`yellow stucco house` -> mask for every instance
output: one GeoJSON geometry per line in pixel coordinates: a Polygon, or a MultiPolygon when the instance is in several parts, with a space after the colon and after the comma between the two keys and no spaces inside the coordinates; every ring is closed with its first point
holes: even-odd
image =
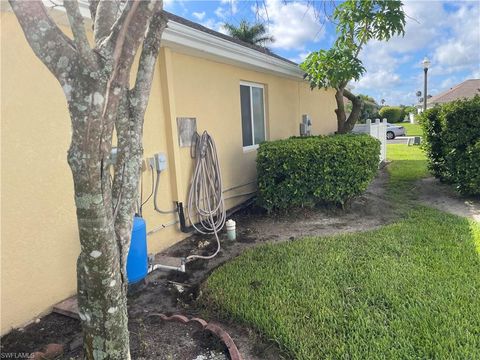
{"type": "MultiPolygon", "coordinates": [[[[186,202],[193,163],[188,146],[180,146],[178,118],[194,118],[198,132],[206,130],[214,137],[218,150],[227,208],[231,208],[245,201],[255,189],[255,166],[256,148],[259,142],[298,135],[302,115],[307,114],[312,118],[312,134],[327,134],[336,131],[334,90],[310,90],[298,65],[260,48],[248,45],[174,15],[170,15],[168,27],[164,33],[161,52],[146,115],[144,137],[145,159],[162,152],[167,158],[167,169],[162,172],[159,191],[160,206],[165,209],[172,208],[174,202],[186,202]]],[[[79,249],[71,174],[66,159],[70,138],[70,123],[64,94],[55,79],[35,56],[27,43],[15,17],[6,3],[2,1],[1,22],[1,251],[1,334],[5,333],[50,310],[52,305],[76,293],[75,264],[79,249]]],[[[153,204],[144,208],[143,215],[147,223],[149,252],[159,252],[189,235],[180,231],[176,214],[161,215],[153,210],[153,204]]],[[[65,14],[58,10],[52,10],[52,16],[67,34],[65,14]]],[[[151,172],[147,169],[143,174],[144,199],[150,191],[151,172]]]]}

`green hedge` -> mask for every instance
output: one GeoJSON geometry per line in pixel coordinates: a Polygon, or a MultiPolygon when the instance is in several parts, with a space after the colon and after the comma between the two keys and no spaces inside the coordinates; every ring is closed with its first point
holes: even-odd
{"type": "Polygon", "coordinates": [[[386,118],[389,123],[394,123],[403,121],[405,117],[405,112],[403,108],[401,107],[392,107],[384,106],[386,107],[382,107],[379,111],[379,114],[382,119],[386,118]]]}
{"type": "Polygon", "coordinates": [[[455,175],[455,183],[460,193],[468,195],[480,195],[480,139],[474,144],[468,146],[465,151],[462,160],[454,162],[454,166],[453,170],[455,175]]]}
{"type": "Polygon", "coordinates": [[[420,124],[422,125],[424,136],[424,140],[421,144],[426,152],[428,159],[428,167],[434,176],[443,180],[446,180],[447,172],[445,166],[445,162],[442,137],[442,126],[440,116],[440,107],[434,107],[436,108],[429,109],[420,115],[420,124]]]}
{"type": "Polygon", "coordinates": [[[480,195],[480,95],[471,99],[456,101],[428,110],[420,116],[420,122],[424,130],[425,140],[424,145],[429,161],[429,167],[434,176],[446,182],[454,184],[460,193],[466,195],[480,195]]]}
{"type": "Polygon", "coordinates": [[[343,205],[349,200],[365,191],[367,187],[377,172],[379,162],[380,142],[376,139],[366,134],[360,135],[349,134],[321,137],[293,138],[262,143],[259,148],[257,158],[259,204],[269,211],[300,206],[313,206],[319,203],[330,203],[343,205]]]}

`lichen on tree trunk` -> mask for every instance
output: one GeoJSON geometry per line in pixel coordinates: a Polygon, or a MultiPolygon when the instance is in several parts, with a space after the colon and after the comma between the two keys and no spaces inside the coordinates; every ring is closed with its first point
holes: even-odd
{"type": "Polygon", "coordinates": [[[120,270],[121,250],[118,246],[115,231],[109,170],[109,161],[113,124],[103,119],[116,114],[104,112],[106,87],[108,83],[100,81],[97,83],[88,77],[77,76],[72,84],[72,93],[68,102],[73,128],[72,140],[68,155],[68,162],[72,170],[81,251],[77,261],[77,279],[79,314],[84,332],[84,350],[86,359],[123,359],[128,357],[129,350],[125,278],[120,270]]]}
{"type": "Polygon", "coordinates": [[[65,93],[72,125],[72,137],[68,158],[74,181],[74,193],[81,250],[77,262],[77,278],[79,313],[84,333],[84,353],[86,359],[129,359],[126,261],[129,248],[135,204],[137,197],[143,149],[142,140],[144,115],[147,106],[162,34],[168,20],[162,12],[162,1],[133,0],[125,1],[121,7],[113,1],[91,0],[90,8],[94,29],[95,48],[90,48],[77,0],[65,0],[64,4],[74,39],[67,38],[49,16],[41,0],[10,0],[10,4],[19,21],[27,40],[35,53],[59,81],[65,93]],[[130,74],[135,55],[142,43],[142,49],[134,86],[130,88],[130,74]],[[114,166],[112,183],[110,155],[114,130],[117,136],[118,158],[114,166]]]}

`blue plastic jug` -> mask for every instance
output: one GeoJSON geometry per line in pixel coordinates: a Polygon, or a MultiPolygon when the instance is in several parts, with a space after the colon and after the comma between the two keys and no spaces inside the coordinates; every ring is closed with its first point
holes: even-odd
{"type": "Polygon", "coordinates": [[[131,242],[129,252],[127,259],[127,276],[129,284],[135,283],[145,278],[148,272],[148,258],[147,251],[146,228],[146,224],[143,218],[139,217],[134,217],[134,220],[132,230],[131,242]]]}

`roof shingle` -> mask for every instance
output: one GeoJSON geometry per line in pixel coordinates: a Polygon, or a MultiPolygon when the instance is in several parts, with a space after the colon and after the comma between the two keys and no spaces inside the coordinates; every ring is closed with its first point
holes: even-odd
{"type": "Polygon", "coordinates": [[[428,105],[447,103],[456,100],[467,98],[473,98],[476,94],[480,95],[480,79],[469,79],[453,87],[446,91],[434,96],[427,100],[428,105]]]}

